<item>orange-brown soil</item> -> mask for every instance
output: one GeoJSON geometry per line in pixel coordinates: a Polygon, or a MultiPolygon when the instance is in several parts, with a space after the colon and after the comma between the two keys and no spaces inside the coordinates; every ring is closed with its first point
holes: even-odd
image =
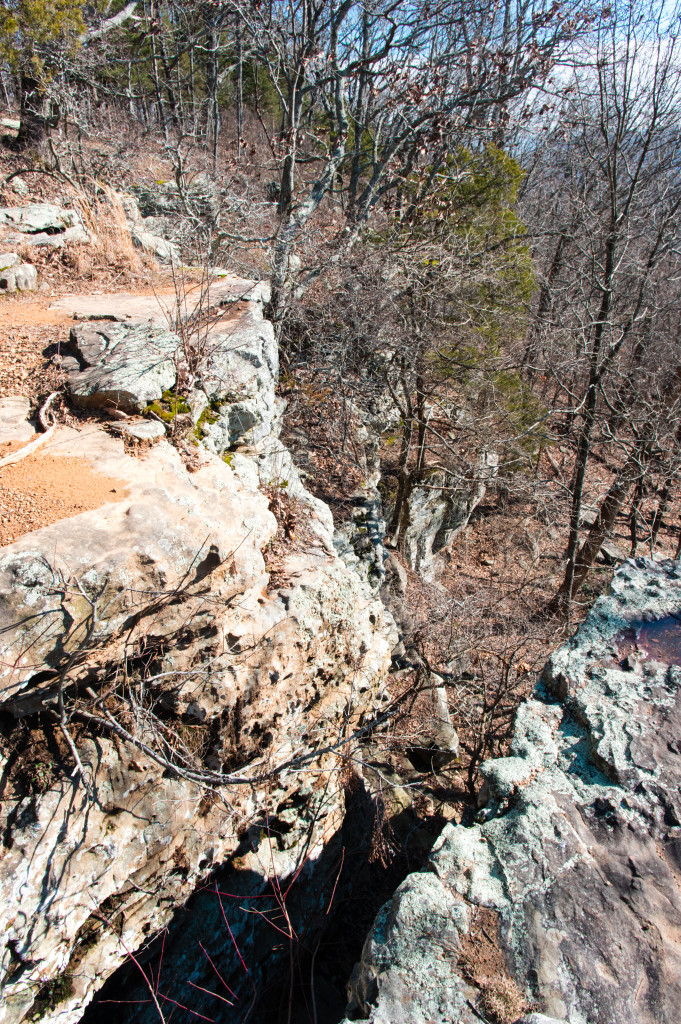
{"type": "MultiPolygon", "coordinates": [[[[24,534],[55,522],[101,506],[108,502],[119,501],[127,496],[126,485],[121,481],[94,473],[86,459],[38,452],[19,462],[0,468],[0,546],[8,545],[24,534]]],[[[21,447],[13,444],[0,445],[0,458],[21,447]]]]}

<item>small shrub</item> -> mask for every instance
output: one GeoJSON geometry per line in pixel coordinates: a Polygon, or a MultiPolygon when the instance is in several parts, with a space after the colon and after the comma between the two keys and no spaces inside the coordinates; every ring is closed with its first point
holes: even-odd
{"type": "Polygon", "coordinates": [[[518,985],[509,977],[505,975],[501,975],[494,977],[484,977],[478,980],[481,988],[480,1005],[484,1012],[494,1024],[511,1024],[521,1017],[527,1008],[527,1003],[518,985]]]}

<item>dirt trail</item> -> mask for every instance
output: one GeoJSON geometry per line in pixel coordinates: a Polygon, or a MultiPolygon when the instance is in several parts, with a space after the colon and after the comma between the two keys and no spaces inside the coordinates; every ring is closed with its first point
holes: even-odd
{"type": "MultiPolygon", "coordinates": [[[[177,295],[174,286],[162,283],[156,288],[116,292],[98,291],[38,296],[0,297],[0,399],[14,394],[29,397],[34,410],[48,392],[60,388],[64,380],[62,371],[52,358],[67,340],[71,325],[83,318],[155,322],[166,327],[176,305],[177,295]]],[[[126,496],[125,486],[121,482],[95,473],[87,460],[39,452],[17,463],[0,469],[0,547],[11,543],[26,533],[126,496]]],[[[210,289],[211,306],[223,306],[224,314],[218,313],[213,328],[224,330],[225,325],[243,314],[246,307],[244,300],[254,288],[253,283],[230,277],[215,279],[210,289]]],[[[205,308],[205,296],[200,284],[187,279],[181,304],[184,316],[205,308]]],[[[0,443],[0,458],[22,446],[16,442],[0,443]]]]}
{"type": "MultiPolygon", "coordinates": [[[[0,468],[0,547],[11,543],[24,534],[89,510],[95,509],[108,502],[123,500],[128,495],[124,482],[94,473],[86,459],[37,453],[16,464],[0,468]]],[[[6,451],[0,450],[0,458],[6,451]]]]}

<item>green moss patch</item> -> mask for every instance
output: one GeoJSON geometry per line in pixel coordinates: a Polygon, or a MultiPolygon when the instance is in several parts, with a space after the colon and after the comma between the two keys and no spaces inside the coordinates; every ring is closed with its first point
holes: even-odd
{"type": "Polygon", "coordinates": [[[181,414],[191,414],[191,409],[185,399],[171,390],[167,390],[163,394],[161,399],[148,404],[144,414],[148,415],[153,413],[166,423],[172,423],[177,416],[181,414]]]}

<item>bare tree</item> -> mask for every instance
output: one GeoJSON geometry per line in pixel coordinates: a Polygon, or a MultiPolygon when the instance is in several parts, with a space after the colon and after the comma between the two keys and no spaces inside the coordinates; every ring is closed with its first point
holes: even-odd
{"type": "Polygon", "coordinates": [[[270,142],[279,164],[278,211],[280,219],[272,256],[272,318],[280,325],[293,295],[308,286],[331,263],[350,250],[379,205],[389,194],[399,192],[412,175],[420,172],[418,200],[427,196],[437,174],[457,147],[472,135],[491,138],[507,116],[507,104],[547,72],[560,44],[581,25],[581,8],[577,7],[568,23],[555,4],[508,0],[503,4],[384,0],[332,3],[327,0],[289,0],[240,8],[245,29],[255,41],[255,57],[266,69],[281,104],[281,124],[270,142]],[[309,245],[320,208],[326,202],[328,218],[314,245],[309,245]]]}
{"type": "MultiPolygon", "coordinates": [[[[658,363],[662,348],[655,329],[662,321],[661,282],[678,276],[678,213],[681,200],[679,113],[681,74],[675,30],[679,19],[679,10],[632,1],[616,6],[610,19],[599,24],[592,43],[577,50],[568,87],[555,115],[558,122],[549,136],[549,157],[536,163],[532,174],[546,176],[534,195],[545,210],[531,212],[532,184],[528,187],[527,217],[534,232],[544,236],[545,270],[526,360],[537,362],[537,336],[542,337],[544,367],[557,383],[556,397],[567,413],[566,428],[577,432],[566,568],[559,599],[566,609],[598,551],[597,537],[605,534],[639,474],[643,451],[658,431],[647,413],[634,412],[644,374],[651,396],[663,388],[651,365],[664,374],[670,362],[658,363]],[[629,439],[623,467],[596,530],[580,551],[580,525],[587,468],[601,422],[605,441],[629,439]],[[548,189],[552,197],[550,218],[545,217],[548,189]],[[646,428],[632,429],[634,421],[646,421],[646,428]]],[[[658,414],[666,407],[658,402],[658,414]]]]}

